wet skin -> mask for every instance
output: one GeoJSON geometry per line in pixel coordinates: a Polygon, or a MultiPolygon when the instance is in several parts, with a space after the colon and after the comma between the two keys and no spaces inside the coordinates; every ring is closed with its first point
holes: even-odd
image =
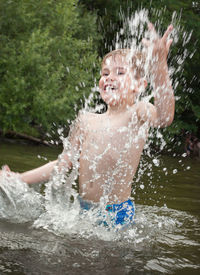
{"type": "Polygon", "coordinates": [[[149,125],[138,119],[137,110],[138,104],[133,104],[138,88],[136,85],[137,81],[133,77],[133,72],[124,58],[118,55],[115,58],[111,57],[107,60],[109,65],[105,64],[102,69],[102,74],[99,85],[101,96],[108,105],[108,111],[104,114],[95,114],[87,113],[80,116],[79,123],[80,130],[83,141],[81,147],[79,177],[79,186],[81,196],[85,199],[97,202],[103,197],[107,196],[109,203],[115,203],[127,200],[131,194],[131,184],[138,165],[139,161],[147,136],[149,125]]]}

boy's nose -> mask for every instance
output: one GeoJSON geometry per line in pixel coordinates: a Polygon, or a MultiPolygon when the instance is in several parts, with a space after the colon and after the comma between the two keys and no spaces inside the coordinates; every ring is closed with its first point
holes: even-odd
{"type": "Polygon", "coordinates": [[[110,73],[107,78],[108,79],[111,81],[114,81],[115,79],[115,75],[112,73],[110,73]]]}

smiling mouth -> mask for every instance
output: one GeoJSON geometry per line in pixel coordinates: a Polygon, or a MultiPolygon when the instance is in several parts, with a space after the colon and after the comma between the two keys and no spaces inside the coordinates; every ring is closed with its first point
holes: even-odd
{"type": "Polygon", "coordinates": [[[112,85],[105,85],[104,87],[104,91],[109,91],[107,92],[112,91],[118,90],[117,89],[117,87],[112,85]]]}

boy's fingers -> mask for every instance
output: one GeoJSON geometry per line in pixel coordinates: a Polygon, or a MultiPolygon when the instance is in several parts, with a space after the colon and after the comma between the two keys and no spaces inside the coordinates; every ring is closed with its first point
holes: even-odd
{"type": "Polygon", "coordinates": [[[163,36],[163,38],[166,42],[167,40],[168,36],[171,32],[173,29],[173,25],[169,25],[163,36]]]}
{"type": "Polygon", "coordinates": [[[167,45],[166,45],[168,52],[173,41],[173,39],[170,39],[167,43],[167,45]]]}
{"type": "Polygon", "coordinates": [[[10,172],[11,171],[8,165],[5,165],[1,168],[5,171],[10,172]]]}
{"type": "Polygon", "coordinates": [[[155,29],[154,25],[150,22],[148,24],[148,29],[151,31],[155,31],[155,29]]]}
{"type": "Polygon", "coordinates": [[[150,32],[151,33],[152,33],[153,38],[156,39],[158,38],[158,35],[154,26],[151,22],[149,23],[148,24],[148,28],[150,32]]]}

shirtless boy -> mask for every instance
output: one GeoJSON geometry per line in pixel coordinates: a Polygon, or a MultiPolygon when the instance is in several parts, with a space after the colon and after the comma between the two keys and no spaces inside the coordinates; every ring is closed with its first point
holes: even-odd
{"type": "MultiPolygon", "coordinates": [[[[79,187],[80,201],[82,205],[91,205],[99,202],[102,198],[106,198],[106,210],[115,213],[115,222],[122,224],[133,219],[134,211],[134,206],[130,198],[132,181],[138,166],[139,161],[148,135],[148,131],[150,127],[164,127],[169,125],[173,122],[175,104],[173,90],[171,86],[168,70],[167,61],[167,57],[172,40],[167,39],[173,28],[169,26],[162,38],[158,36],[152,24],[149,24],[149,31],[154,35],[155,40],[151,41],[145,40],[143,42],[145,47],[152,47],[152,56],[154,60],[151,64],[149,74],[153,80],[152,83],[154,91],[154,104],[142,101],[136,103],[136,96],[147,87],[147,82],[137,61],[141,61],[138,54],[134,54],[130,59],[130,50],[116,50],[106,55],[103,60],[102,65],[101,77],[99,83],[99,90],[102,98],[108,106],[107,110],[104,114],[84,113],[80,114],[70,134],[69,138],[71,145],[71,150],[64,150],[58,159],[38,168],[20,174],[21,180],[29,184],[45,181],[49,179],[55,167],[69,169],[73,166],[73,162],[78,151],[79,173],[79,187]]],[[[6,165],[7,173],[12,173],[6,165]]]]}

